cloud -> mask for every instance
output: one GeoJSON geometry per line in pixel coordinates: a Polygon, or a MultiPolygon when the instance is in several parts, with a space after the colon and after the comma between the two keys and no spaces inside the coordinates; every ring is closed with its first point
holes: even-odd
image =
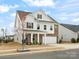
{"type": "Polygon", "coordinates": [[[14,17],[16,16],[16,13],[12,13],[11,16],[14,17]]]}
{"type": "Polygon", "coordinates": [[[74,22],[79,22],[79,18],[75,19],[71,20],[74,22]]]}
{"type": "Polygon", "coordinates": [[[1,22],[2,24],[3,20],[0,16],[0,24],[1,22]]]}
{"type": "Polygon", "coordinates": [[[4,5],[0,5],[0,13],[8,12],[9,11],[9,7],[4,5]]]}
{"type": "Polygon", "coordinates": [[[23,0],[26,4],[29,3],[29,6],[33,6],[42,7],[46,7],[44,6],[49,7],[55,7],[55,4],[53,0],[23,0]]]}
{"type": "Polygon", "coordinates": [[[61,1],[61,5],[59,2],[58,7],[62,10],[71,9],[72,8],[79,7],[79,0],[66,0],[63,4],[61,1]],[[60,5],[59,6],[59,4],[60,4],[60,5]]]}
{"type": "Polygon", "coordinates": [[[4,13],[7,12],[12,8],[18,8],[20,6],[15,4],[13,5],[0,5],[0,13],[4,13]]]}
{"type": "Polygon", "coordinates": [[[67,23],[72,24],[79,24],[79,12],[75,12],[77,11],[69,13],[68,12],[64,12],[56,14],[55,15],[57,19],[60,23],[65,23],[69,24],[67,23]]]}
{"type": "Polygon", "coordinates": [[[63,21],[68,19],[68,14],[64,12],[60,13],[54,15],[60,20],[63,21]]]}
{"type": "Polygon", "coordinates": [[[75,12],[68,14],[68,16],[75,17],[79,17],[79,12],[75,12]]]}
{"type": "Polygon", "coordinates": [[[79,3],[77,1],[76,3],[72,3],[64,5],[61,7],[64,8],[74,7],[78,7],[79,5],[79,3]]]}
{"type": "Polygon", "coordinates": [[[71,13],[63,12],[58,14],[55,16],[61,17],[59,18],[66,17],[71,18],[69,17],[74,18],[75,18],[79,17],[79,12],[73,12],[71,13]],[[61,15],[60,16],[60,14],[61,14],[61,15]]]}
{"type": "Polygon", "coordinates": [[[11,22],[8,26],[7,31],[8,29],[7,35],[15,34],[14,33],[14,22],[11,22]]]}
{"type": "Polygon", "coordinates": [[[61,12],[63,11],[66,12],[73,12],[73,11],[78,9],[79,7],[79,0],[67,0],[63,1],[57,0],[59,1],[55,1],[58,3],[55,3],[55,9],[61,12]]]}
{"type": "Polygon", "coordinates": [[[18,8],[20,6],[16,4],[13,5],[9,5],[10,8],[18,8]]]}
{"type": "Polygon", "coordinates": [[[14,22],[10,23],[9,27],[12,28],[14,27],[14,22]]]}

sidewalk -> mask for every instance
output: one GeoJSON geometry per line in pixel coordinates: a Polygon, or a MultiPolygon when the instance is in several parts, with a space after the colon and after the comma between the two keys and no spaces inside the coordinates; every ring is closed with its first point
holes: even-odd
{"type": "MultiPolygon", "coordinates": [[[[17,45],[16,44],[14,45],[11,45],[12,47],[10,50],[8,45],[8,49],[3,49],[5,48],[1,49],[0,50],[0,56],[11,55],[22,54],[29,53],[27,54],[40,53],[45,52],[58,51],[64,50],[75,49],[79,48],[79,43],[75,44],[52,44],[44,46],[45,45],[30,45],[26,46],[28,45],[25,46],[25,50],[30,50],[26,52],[24,52],[20,53],[22,52],[17,52],[17,49],[22,49],[22,46],[21,45],[17,45]],[[12,48],[16,45],[17,46],[14,48],[14,49],[12,48]]],[[[1,48],[1,47],[0,46],[0,48],[1,48]]]]}
{"type": "Polygon", "coordinates": [[[79,43],[74,43],[76,44],[72,43],[70,44],[50,44],[50,46],[61,47],[62,47],[66,50],[71,49],[75,49],[79,48],[79,43]]]}
{"type": "MultiPolygon", "coordinates": [[[[44,52],[55,51],[63,50],[63,48],[61,47],[42,47],[38,48],[40,47],[35,48],[31,47],[33,48],[24,48],[30,51],[24,52],[17,52],[17,49],[5,50],[0,50],[0,56],[11,55],[13,55],[16,54],[14,55],[18,54],[31,53],[31,54],[36,53],[44,52]]],[[[21,49],[21,48],[20,47],[20,49],[21,49]]]]}

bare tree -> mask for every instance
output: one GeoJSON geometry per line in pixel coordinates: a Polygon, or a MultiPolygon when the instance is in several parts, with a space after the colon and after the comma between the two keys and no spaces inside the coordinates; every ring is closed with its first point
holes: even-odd
{"type": "Polygon", "coordinates": [[[3,34],[2,35],[3,40],[4,38],[4,34],[5,32],[3,27],[1,30],[3,34]]]}

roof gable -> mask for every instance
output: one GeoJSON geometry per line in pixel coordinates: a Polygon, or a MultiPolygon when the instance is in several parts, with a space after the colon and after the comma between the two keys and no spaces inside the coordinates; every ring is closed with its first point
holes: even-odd
{"type": "Polygon", "coordinates": [[[24,21],[27,15],[31,13],[31,12],[19,11],[17,11],[17,12],[19,16],[21,21],[24,21]]]}
{"type": "MultiPolygon", "coordinates": [[[[59,23],[53,19],[53,18],[48,15],[43,11],[41,10],[34,12],[27,12],[18,10],[17,13],[18,14],[21,21],[25,21],[26,16],[30,14],[31,14],[35,13],[33,14],[38,13],[36,14],[41,13],[46,16],[49,20],[45,20],[47,19],[43,20],[38,20],[40,21],[44,21],[48,22],[59,23]]],[[[36,16],[32,16],[36,19],[38,18],[36,16]]]]}

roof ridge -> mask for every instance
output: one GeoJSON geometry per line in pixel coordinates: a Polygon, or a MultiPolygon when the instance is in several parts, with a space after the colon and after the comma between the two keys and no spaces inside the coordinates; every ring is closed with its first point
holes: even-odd
{"type": "Polygon", "coordinates": [[[66,24],[62,23],[60,24],[68,25],[79,26],[79,25],[70,24],[66,24]]]}
{"type": "Polygon", "coordinates": [[[17,10],[17,12],[22,12],[29,13],[27,12],[32,13],[28,11],[28,12],[21,10],[17,10]]]}

